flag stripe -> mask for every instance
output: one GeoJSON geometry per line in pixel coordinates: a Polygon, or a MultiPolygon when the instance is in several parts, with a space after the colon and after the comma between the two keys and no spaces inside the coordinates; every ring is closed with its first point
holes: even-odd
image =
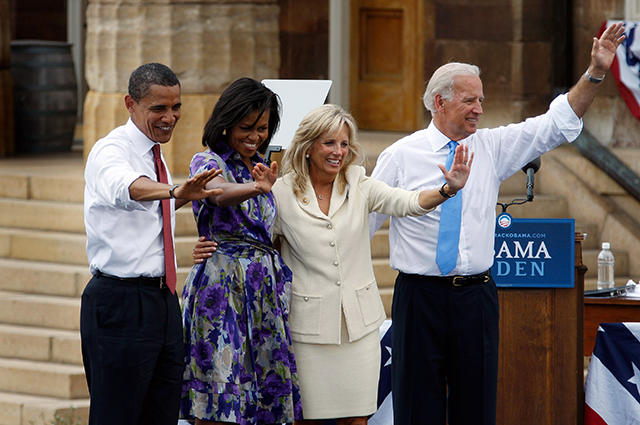
{"type": "Polygon", "coordinates": [[[593,410],[588,406],[590,405],[586,405],[585,408],[584,424],[587,425],[607,425],[605,421],[593,410]]]}
{"type": "Polygon", "coordinates": [[[585,425],[640,425],[640,403],[637,396],[640,383],[640,370],[637,366],[640,362],[640,323],[604,323],[600,326],[593,355],[590,363],[585,385],[585,425]]]}
{"type": "Polygon", "coordinates": [[[597,339],[601,339],[601,343],[596,345],[594,349],[594,354],[605,366],[620,384],[640,403],[640,394],[637,386],[628,380],[634,376],[633,364],[634,356],[636,359],[636,364],[640,364],[640,343],[634,334],[630,331],[628,327],[620,324],[614,324],[602,323],[600,326],[602,330],[598,332],[597,339]]]}

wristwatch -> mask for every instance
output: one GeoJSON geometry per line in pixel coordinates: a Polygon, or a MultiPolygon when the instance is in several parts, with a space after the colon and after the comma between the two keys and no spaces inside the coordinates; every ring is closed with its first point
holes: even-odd
{"type": "Polygon", "coordinates": [[[600,78],[596,78],[590,75],[588,68],[585,74],[584,74],[588,81],[592,82],[597,84],[602,82],[604,80],[604,76],[600,78]]]}
{"type": "Polygon", "coordinates": [[[177,184],[175,185],[173,185],[169,191],[170,197],[170,198],[175,199],[176,199],[175,194],[174,196],[174,191],[179,185],[177,184]]]}

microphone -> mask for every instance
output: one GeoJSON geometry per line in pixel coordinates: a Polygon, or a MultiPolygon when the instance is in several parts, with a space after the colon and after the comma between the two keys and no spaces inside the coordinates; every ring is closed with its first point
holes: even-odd
{"type": "Polygon", "coordinates": [[[538,157],[526,164],[521,170],[527,175],[526,185],[527,191],[527,201],[532,201],[534,198],[533,192],[534,182],[534,175],[539,169],[541,165],[541,161],[540,157],[538,157]]]}

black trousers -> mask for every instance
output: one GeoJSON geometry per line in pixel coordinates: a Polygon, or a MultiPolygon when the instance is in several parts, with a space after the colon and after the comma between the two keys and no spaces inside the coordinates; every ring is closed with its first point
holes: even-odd
{"type": "Polygon", "coordinates": [[[183,339],[180,309],[177,296],[168,290],[125,282],[101,276],[94,276],[88,284],[82,296],[81,315],[81,333],[83,360],[91,399],[89,425],[177,425],[184,363],[183,339]]]}
{"type": "Polygon", "coordinates": [[[497,380],[498,372],[499,313],[497,289],[492,277],[488,282],[459,287],[433,280],[426,276],[412,275],[400,273],[395,284],[392,312],[393,322],[392,345],[392,380],[394,423],[405,425],[445,425],[447,420],[449,425],[496,425],[497,380]]]}

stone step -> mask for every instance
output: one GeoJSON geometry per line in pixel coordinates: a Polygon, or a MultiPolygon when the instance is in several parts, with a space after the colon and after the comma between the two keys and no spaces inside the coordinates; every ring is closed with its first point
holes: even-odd
{"type": "Polygon", "coordinates": [[[585,240],[581,242],[582,250],[599,248],[601,245],[598,239],[598,231],[599,231],[597,223],[589,222],[576,221],[575,226],[575,232],[586,234],[585,240]]]}
{"type": "MultiPolygon", "coordinates": [[[[37,261],[70,265],[88,265],[86,254],[86,235],[82,234],[59,232],[46,232],[30,230],[6,228],[0,227],[0,257],[10,258],[18,260],[37,261]]],[[[193,263],[191,254],[197,240],[197,235],[175,237],[176,256],[179,267],[190,267],[193,263]]]]}
{"type": "MultiPolygon", "coordinates": [[[[0,227],[66,232],[81,234],[85,234],[83,204],[79,203],[62,202],[25,199],[12,199],[0,198],[0,227]]],[[[175,231],[177,236],[198,235],[195,220],[189,204],[176,211],[176,227],[175,231]]]]}
{"type": "Polygon", "coordinates": [[[79,331],[70,331],[0,324],[0,357],[17,359],[41,361],[48,361],[56,363],[82,365],[82,358],[79,331]]]}
{"type": "Polygon", "coordinates": [[[380,295],[384,306],[386,315],[388,319],[392,319],[392,313],[391,315],[392,308],[393,292],[393,288],[389,288],[385,287],[386,288],[379,288],[380,295]]]}
{"type": "Polygon", "coordinates": [[[87,265],[86,248],[86,236],[82,234],[53,231],[44,232],[35,230],[14,229],[6,228],[0,228],[0,240],[7,239],[8,252],[4,253],[0,252],[4,256],[12,259],[34,261],[38,261],[63,264],[87,265]]]}
{"type": "Polygon", "coordinates": [[[88,398],[68,400],[58,398],[30,395],[26,395],[0,391],[0,425],[47,425],[54,424],[83,425],[88,422],[89,402],[88,398]],[[55,422],[54,414],[66,421],[66,422],[59,421],[55,422]]]}
{"type": "Polygon", "coordinates": [[[66,152],[64,153],[49,153],[41,155],[36,154],[23,157],[13,157],[0,160],[0,197],[5,198],[45,200],[83,203],[84,179],[83,175],[84,163],[82,152],[66,152]]]}
{"type": "Polygon", "coordinates": [[[47,230],[63,232],[80,233],[84,233],[84,227],[83,208],[82,204],[74,203],[31,200],[15,199],[0,199],[0,226],[7,227],[28,229],[47,230]]]}
{"type": "Polygon", "coordinates": [[[380,258],[372,260],[374,272],[379,289],[386,288],[393,288],[395,283],[398,272],[390,267],[389,262],[389,258],[380,258]]]}
{"type": "Polygon", "coordinates": [[[381,228],[375,232],[373,237],[370,242],[371,246],[371,254],[373,259],[382,258],[388,258],[390,253],[389,244],[389,228],[381,228]]]}
{"type": "Polygon", "coordinates": [[[0,291],[10,291],[36,294],[75,297],[79,297],[91,276],[87,266],[80,266],[0,258],[0,278],[0,291]]]}
{"type": "Polygon", "coordinates": [[[72,400],[77,399],[84,399],[89,397],[83,366],[67,365],[26,360],[0,358],[0,391],[2,391],[72,400]]]}
{"type": "Polygon", "coordinates": [[[46,295],[27,294],[16,292],[0,291],[0,323],[5,324],[31,326],[46,328],[79,331],[80,306],[80,298],[61,297],[46,295]]]}

